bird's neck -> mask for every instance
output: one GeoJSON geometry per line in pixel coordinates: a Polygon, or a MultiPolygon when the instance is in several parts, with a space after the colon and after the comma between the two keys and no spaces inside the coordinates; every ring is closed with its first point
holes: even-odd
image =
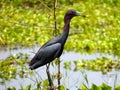
{"type": "Polygon", "coordinates": [[[63,28],[63,32],[61,36],[62,44],[65,44],[66,41],[69,33],[70,24],[70,20],[66,20],[68,21],[65,21],[65,24],[63,28]]]}
{"type": "Polygon", "coordinates": [[[64,25],[63,32],[69,33],[70,23],[70,19],[65,19],[64,22],[65,24],[64,25]]]}

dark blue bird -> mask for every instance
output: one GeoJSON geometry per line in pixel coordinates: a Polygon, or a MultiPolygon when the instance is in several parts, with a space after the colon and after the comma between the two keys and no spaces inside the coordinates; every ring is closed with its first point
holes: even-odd
{"type": "Polygon", "coordinates": [[[80,14],[78,13],[74,10],[68,10],[65,15],[64,18],[64,22],[63,33],[61,35],[54,38],[43,45],[38,51],[32,59],[29,65],[31,70],[35,69],[44,65],[51,62],[52,61],[56,58],[59,58],[61,55],[63,51],[65,42],[66,42],[69,32],[70,24],[71,19],[75,16],[77,16],[80,14]]]}

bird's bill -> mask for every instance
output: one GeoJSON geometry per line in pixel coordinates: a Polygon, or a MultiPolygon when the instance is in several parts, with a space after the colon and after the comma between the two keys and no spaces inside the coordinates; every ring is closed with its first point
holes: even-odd
{"type": "Polygon", "coordinates": [[[83,12],[78,12],[77,10],[76,15],[77,16],[85,16],[85,13],[83,12]]]}

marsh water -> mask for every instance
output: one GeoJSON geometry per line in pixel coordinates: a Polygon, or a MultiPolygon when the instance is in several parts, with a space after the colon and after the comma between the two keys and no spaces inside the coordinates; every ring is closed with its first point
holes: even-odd
{"type": "MultiPolygon", "coordinates": [[[[83,59],[86,60],[97,59],[95,58],[105,57],[114,59],[118,59],[118,57],[113,55],[102,53],[94,52],[96,53],[89,54],[85,53],[81,53],[70,51],[68,52],[64,52],[60,58],[61,62],[61,69],[62,77],[61,82],[65,87],[70,89],[71,90],[75,90],[81,86],[84,82],[86,85],[86,82],[81,72],[82,71],[79,71],[67,70],[63,68],[63,63],[67,61],[79,60],[83,59]]],[[[6,81],[6,83],[0,85],[0,90],[6,90],[7,87],[12,87],[14,86],[18,90],[22,87],[26,87],[27,85],[32,84],[32,87],[35,87],[37,82],[40,80],[41,81],[45,79],[47,79],[46,71],[46,67],[44,66],[39,68],[34,71],[35,74],[31,77],[31,76],[26,77],[28,78],[20,78],[19,76],[15,79],[9,80],[11,81],[6,81]]],[[[86,74],[89,82],[88,87],[91,87],[92,83],[96,84],[97,85],[101,85],[103,82],[113,87],[114,87],[115,84],[120,84],[120,72],[113,70],[111,70],[113,71],[103,75],[101,72],[97,72],[84,70],[84,71],[86,74]]],[[[21,53],[26,54],[26,53],[30,55],[29,59],[30,57],[31,59],[34,55],[35,54],[31,52],[37,52],[37,51],[39,48],[39,46],[35,46],[31,48],[23,48],[12,50],[7,50],[1,49],[0,54],[0,60],[4,60],[5,59],[12,54],[14,54],[21,53]]],[[[53,74],[55,74],[57,71],[57,66],[52,67],[51,65],[50,69],[50,73],[53,74]]],[[[57,83],[56,79],[54,82],[55,83],[57,83]]],[[[74,65],[72,65],[72,68],[74,68],[74,65]]]]}

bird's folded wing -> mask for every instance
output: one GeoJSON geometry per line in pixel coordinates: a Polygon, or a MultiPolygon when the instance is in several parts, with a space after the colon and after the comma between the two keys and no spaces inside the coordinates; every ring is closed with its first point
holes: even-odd
{"type": "Polygon", "coordinates": [[[44,44],[41,48],[44,48],[53,44],[55,44],[59,41],[60,37],[61,36],[58,36],[54,38],[44,44]]]}
{"type": "Polygon", "coordinates": [[[40,67],[42,64],[45,64],[49,62],[53,59],[56,59],[54,58],[58,55],[61,48],[61,44],[59,43],[55,43],[57,44],[53,44],[48,46],[44,48],[41,48],[36,54],[31,61],[29,65],[31,66],[31,65],[39,63],[40,67]]]}

